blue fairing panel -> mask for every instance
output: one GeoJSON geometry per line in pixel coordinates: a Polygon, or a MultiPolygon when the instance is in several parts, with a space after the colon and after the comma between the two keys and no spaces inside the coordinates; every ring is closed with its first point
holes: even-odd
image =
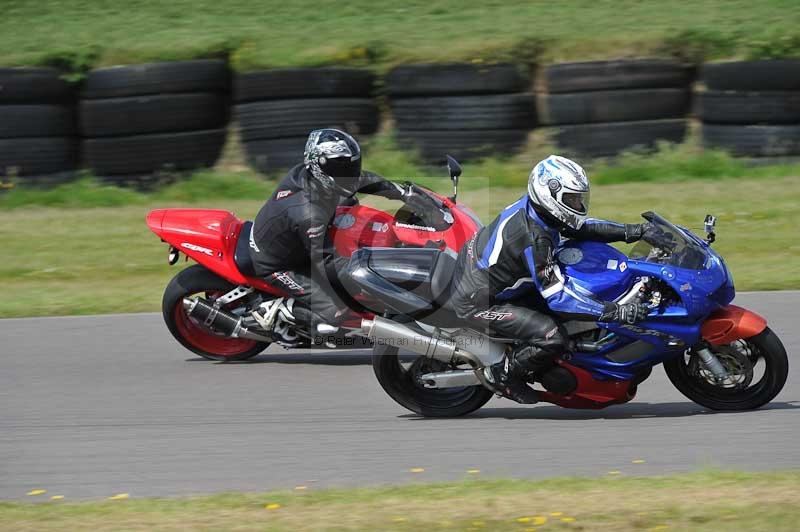
{"type": "Polygon", "coordinates": [[[587,241],[578,241],[568,240],[557,251],[556,257],[566,277],[572,278],[573,282],[594,295],[599,300],[612,301],[627,291],[631,283],[631,272],[627,264],[627,257],[615,248],[603,243],[587,241]]]}

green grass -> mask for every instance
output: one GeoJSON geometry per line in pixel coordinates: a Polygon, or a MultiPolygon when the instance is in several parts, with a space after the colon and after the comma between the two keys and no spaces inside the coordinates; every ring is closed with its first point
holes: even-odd
{"type": "MultiPolygon", "coordinates": [[[[794,531],[800,514],[800,473],[794,471],[769,473],[741,473],[706,471],[693,474],[651,478],[553,479],[536,481],[514,480],[472,480],[443,484],[414,484],[400,487],[259,493],[237,493],[178,499],[131,499],[114,501],[69,502],[69,498],[53,503],[0,503],[0,529],[20,531],[77,530],[329,530],[577,530],[694,530],[698,531],[743,530],[794,531]]],[[[50,494],[38,496],[46,501],[50,494]]]]}
{"type": "MultiPolygon", "coordinates": [[[[214,170],[199,171],[187,177],[167,174],[148,193],[99,183],[86,171],[78,181],[43,189],[16,186],[0,191],[0,209],[13,209],[40,206],[75,208],[143,205],[168,201],[194,202],[262,197],[266,190],[271,190],[274,184],[242,164],[243,157],[236,146],[232,146],[214,170]]],[[[681,145],[663,143],[655,153],[626,152],[611,160],[580,160],[590,175],[593,184],[609,184],[643,182],[675,182],[738,178],[767,178],[800,176],[800,160],[755,166],[718,150],[701,149],[695,139],[691,138],[681,145]]],[[[494,157],[465,163],[461,190],[507,187],[524,190],[532,164],[558,151],[539,133],[534,133],[520,154],[505,158],[494,157]]],[[[365,162],[369,170],[399,181],[410,180],[430,187],[441,187],[446,180],[446,168],[425,166],[414,153],[398,148],[390,131],[363,140],[365,162]]],[[[280,173],[267,177],[273,180],[281,178],[280,173]]]]}
{"type": "MultiPolygon", "coordinates": [[[[273,186],[266,182],[251,181],[251,200],[218,198],[190,202],[191,196],[179,194],[180,188],[166,189],[162,197],[137,196],[137,202],[129,205],[88,208],[34,207],[0,209],[0,273],[4,296],[0,301],[0,317],[154,311],[159,309],[163,289],[177,270],[166,265],[166,247],[145,227],[144,216],[149,209],[187,204],[230,209],[242,218],[252,218],[273,186]]],[[[796,237],[796,210],[800,200],[800,179],[790,177],[652,182],[598,185],[592,189],[592,215],[628,222],[638,221],[640,212],[652,209],[683,225],[698,229],[705,214],[711,212],[718,216],[718,242],[714,245],[726,259],[733,272],[739,290],[800,288],[800,272],[797,268],[800,250],[796,237]]],[[[524,188],[483,187],[471,190],[466,186],[459,200],[470,206],[488,223],[500,209],[521,195],[524,188]]],[[[465,166],[464,182],[487,183],[465,166]]],[[[449,191],[449,182],[444,178],[431,183],[441,191],[449,191]]]]}
{"type": "Polygon", "coordinates": [[[378,65],[417,60],[536,60],[587,59],[649,54],[676,55],[693,58],[743,56],[750,57],[797,56],[800,52],[800,4],[793,0],[699,0],[691,2],[656,0],[475,1],[451,0],[418,1],[354,0],[346,3],[323,0],[315,3],[235,0],[97,0],[43,0],[36,2],[13,0],[4,2],[0,24],[0,65],[65,63],[79,70],[90,66],[230,55],[236,68],[246,69],[270,66],[335,64],[378,65]]]}

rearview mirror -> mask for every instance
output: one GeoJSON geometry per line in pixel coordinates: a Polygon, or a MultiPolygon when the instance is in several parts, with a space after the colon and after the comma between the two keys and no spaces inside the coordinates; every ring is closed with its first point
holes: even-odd
{"type": "Polygon", "coordinates": [[[457,183],[458,179],[462,172],[462,168],[456,159],[449,155],[446,155],[448,169],[451,180],[457,183]]]}
{"type": "Polygon", "coordinates": [[[715,233],[716,217],[710,214],[706,214],[704,221],[704,228],[707,235],[707,241],[709,244],[715,242],[715,233]]]}
{"type": "Polygon", "coordinates": [[[454,203],[456,201],[457,193],[457,188],[460,176],[462,172],[462,168],[456,159],[450,155],[446,155],[447,165],[450,177],[453,183],[453,195],[451,198],[454,203]]]}

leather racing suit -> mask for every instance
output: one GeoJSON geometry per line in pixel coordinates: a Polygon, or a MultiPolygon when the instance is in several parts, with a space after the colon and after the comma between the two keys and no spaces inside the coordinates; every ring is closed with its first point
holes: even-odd
{"type": "MultiPolygon", "coordinates": [[[[315,326],[321,322],[336,326],[341,320],[344,305],[335,300],[329,281],[328,272],[338,272],[347,262],[347,258],[337,257],[326,237],[328,226],[335,214],[337,206],[351,200],[352,196],[343,196],[324,191],[303,164],[291,169],[256,216],[250,237],[249,252],[257,275],[295,300],[295,315],[302,321],[315,326]]],[[[391,199],[404,199],[401,187],[373,173],[363,172],[355,188],[357,192],[379,195],[391,199]]]]}
{"type": "Polygon", "coordinates": [[[481,229],[460,251],[454,275],[450,306],[459,317],[480,328],[489,329],[493,334],[534,346],[539,362],[548,361],[568,351],[568,337],[554,316],[594,321],[599,319],[614,306],[598,300],[563,276],[554,259],[554,252],[563,237],[604,242],[634,242],[642,237],[643,227],[638,224],[622,224],[589,218],[579,230],[557,229],[532,208],[526,195],[503,210],[491,224],[481,229]]]}

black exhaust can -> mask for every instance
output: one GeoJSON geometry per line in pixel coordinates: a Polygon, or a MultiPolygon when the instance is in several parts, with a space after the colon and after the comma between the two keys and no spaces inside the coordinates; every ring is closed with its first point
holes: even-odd
{"type": "Polygon", "coordinates": [[[233,336],[238,332],[241,327],[241,319],[237,316],[211,305],[207,300],[200,298],[195,299],[184,299],[184,306],[188,316],[198,320],[208,327],[212,329],[228,336],[233,336]]]}

